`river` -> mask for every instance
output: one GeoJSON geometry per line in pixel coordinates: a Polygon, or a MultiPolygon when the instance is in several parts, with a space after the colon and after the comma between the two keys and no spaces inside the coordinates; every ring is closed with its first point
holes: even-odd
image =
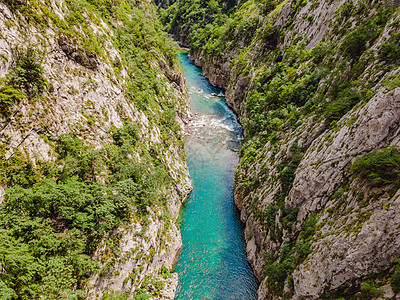
{"type": "Polygon", "coordinates": [[[245,245],[243,234],[243,226],[239,218],[239,212],[234,203],[234,169],[238,162],[238,151],[243,138],[242,129],[233,111],[227,106],[220,90],[212,86],[202,74],[201,70],[194,65],[185,52],[181,52],[180,60],[185,72],[188,89],[191,94],[190,99],[191,109],[194,117],[189,126],[189,134],[186,139],[185,146],[189,170],[193,183],[193,190],[182,209],[180,226],[183,242],[183,247],[175,267],[180,279],[175,299],[244,299],[248,300],[257,299],[256,291],[258,286],[246,258],[245,245]],[[221,96],[212,96],[211,92],[221,96]]]}

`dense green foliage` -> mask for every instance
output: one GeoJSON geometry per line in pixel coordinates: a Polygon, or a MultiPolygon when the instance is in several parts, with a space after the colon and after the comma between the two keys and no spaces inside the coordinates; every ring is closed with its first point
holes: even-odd
{"type": "Polygon", "coordinates": [[[393,146],[384,149],[380,151],[373,151],[368,153],[362,157],[359,158],[352,164],[351,169],[352,172],[366,179],[371,185],[376,186],[380,186],[388,184],[398,184],[400,177],[400,152],[398,147],[393,146]]]}
{"type": "Polygon", "coordinates": [[[378,298],[378,297],[383,295],[383,291],[379,287],[373,280],[369,280],[364,282],[361,284],[361,291],[360,295],[357,296],[357,299],[363,300],[363,299],[367,300],[368,299],[378,298]]]}
{"type": "MultiPolygon", "coordinates": [[[[267,0],[243,1],[230,0],[226,1],[216,0],[199,1],[187,0],[177,1],[166,10],[161,9],[159,13],[161,20],[166,26],[166,30],[174,35],[182,41],[188,42],[192,50],[203,50],[208,54],[214,56],[222,55],[222,50],[235,48],[238,42],[243,42],[246,46],[250,43],[253,37],[257,32],[257,26],[259,25],[258,14],[266,15],[272,11],[280,1],[267,0]]],[[[274,29],[271,29],[262,36],[273,47],[275,43],[270,40],[278,38],[274,29]]]]}
{"type": "Polygon", "coordinates": [[[175,0],[154,0],[154,3],[158,6],[160,6],[164,8],[167,8],[175,2],[175,0]]]}
{"type": "Polygon", "coordinates": [[[0,162],[0,182],[8,186],[12,186],[17,185],[24,187],[28,187],[36,183],[39,179],[39,175],[38,171],[34,168],[32,163],[28,160],[26,158],[20,151],[16,151],[12,157],[5,159],[4,153],[0,152],[1,161],[0,162]]]}
{"type": "Polygon", "coordinates": [[[124,128],[114,131],[115,145],[106,146],[103,150],[93,150],[79,139],[71,136],[61,136],[55,148],[60,158],[54,163],[45,163],[40,170],[36,170],[28,163],[16,170],[17,162],[9,166],[15,175],[5,180],[15,185],[7,191],[6,202],[0,206],[0,261],[3,271],[0,275],[1,282],[9,289],[10,293],[16,293],[20,299],[37,298],[41,295],[47,299],[60,298],[84,298],[84,293],[81,289],[88,278],[98,267],[96,262],[91,261],[90,257],[102,238],[115,239],[119,237],[113,234],[113,229],[128,221],[133,214],[146,215],[148,206],[157,205],[158,188],[168,181],[166,172],[160,167],[152,167],[153,160],[149,154],[142,153],[143,161],[138,163],[130,157],[139,150],[134,148],[137,135],[134,124],[127,124],[124,128]],[[24,179],[31,178],[31,182],[24,179]],[[34,177],[29,174],[36,173],[34,177]]]}
{"type": "Polygon", "coordinates": [[[195,43],[201,43],[201,40],[196,39],[197,36],[196,31],[203,32],[204,28],[208,24],[213,23],[223,25],[226,21],[224,18],[224,12],[229,11],[236,4],[236,0],[226,1],[211,0],[201,1],[184,0],[180,1],[177,1],[166,10],[160,9],[160,16],[163,23],[168,24],[166,30],[174,34],[180,39],[186,41],[192,33],[194,35],[189,39],[195,43]]]}
{"type": "MultiPolygon", "coordinates": [[[[382,44],[378,52],[379,57],[381,60],[386,62],[392,64],[398,65],[400,62],[400,33],[396,33],[396,34],[391,35],[387,41],[385,41],[387,42],[382,44]]],[[[392,26],[398,26],[398,24],[392,24],[392,26]]]]}
{"type": "MultiPolygon", "coordinates": [[[[163,140],[163,144],[150,146],[144,143],[139,134],[139,125],[126,118],[123,110],[117,106],[117,112],[126,123],[123,128],[110,130],[109,134],[113,139],[113,143],[96,150],[75,135],[63,135],[56,138],[46,130],[43,136],[55,153],[56,160],[47,162],[38,161],[34,164],[26,151],[15,149],[11,157],[6,157],[7,144],[0,144],[0,182],[8,187],[4,203],[0,205],[0,299],[85,299],[86,282],[95,270],[105,275],[110,269],[110,264],[100,270],[97,262],[91,260],[91,256],[101,241],[118,252],[118,241],[120,236],[115,229],[134,220],[145,220],[150,209],[165,209],[165,187],[172,181],[160,159],[162,150],[173,143],[182,144],[176,134],[181,129],[176,122],[176,99],[166,87],[163,67],[174,69],[177,61],[175,49],[153,14],[153,7],[146,2],[134,0],[68,0],[54,7],[49,0],[37,1],[4,1],[21,22],[20,26],[36,27],[41,45],[31,45],[24,49],[15,49],[15,63],[7,75],[0,89],[0,117],[9,117],[14,104],[27,98],[34,105],[33,101],[43,100],[41,104],[47,105],[45,98],[52,99],[52,88],[48,89],[41,58],[47,54],[46,38],[40,39],[51,28],[59,45],[68,57],[81,65],[79,72],[87,72],[88,79],[100,60],[113,67],[106,70],[110,78],[115,76],[119,82],[125,82],[120,87],[128,100],[145,113],[153,124],[160,128],[163,140]],[[102,22],[106,23],[112,32],[105,28],[104,35],[94,31],[94,26],[101,26],[102,22]],[[116,48],[121,58],[113,58],[108,51],[109,46],[116,48]],[[61,19],[60,10],[64,15],[61,19]]],[[[136,299],[147,299],[146,291],[139,290],[136,299]]],[[[159,282],[149,282],[155,286],[160,287],[159,282]]],[[[117,299],[123,299],[127,295],[122,295],[117,299]]]]}

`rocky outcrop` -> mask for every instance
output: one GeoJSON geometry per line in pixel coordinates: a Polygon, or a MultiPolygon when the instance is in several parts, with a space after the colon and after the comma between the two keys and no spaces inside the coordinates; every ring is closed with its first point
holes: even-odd
{"type": "Polygon", "coordinates": [[[212,58],[207,57],[201,52],[197,52],[193,53],[190,53],[188,57],[194,61],[195,65],[201,68],[204,76],[209,80],[211,84],[225,90],[228,88],[228,83],[227,78],[228,80],[230,70],[230,66],[229,62],[236,56],[236,53],[226,53],[224,59],[212,58]]]}
{"type": "MultiPolygon", "coordinates": [[[[357,283],[382,273],[392,266],[393,260],[400,256],[399,231],[396,224],[399,218],[399,192],[393,192],[393,184],[383,188],[372,188],[364,181],[350,177],[349,167],[355,159],[372,150],[399,144],[399,99],[400,91],[396,90],[393,95],[380,93],[361,109],[345,116],[341,122],[342,128],[336,132],[331,131],[317,137],[309,144],[309,133],[306,125],[291,133],[283,142],[278,157],[284,157],[294,140],[307,149],[296,171],[293,186],[284,203],[287,210],[299,209],[293,231],[283,229],[281,243],[272,238],[265,226],[257,215],[257,210],[261,211],[274,204],[274,197],[279,188],[276,179],[279,175],[272,165],[275,161],[272,157],[274,154],[267,145],[263,150],[264,159],[253,164],[245,171],[259,173],[261,168],[266,165],[270,168],[269,180],[258,188],[250,191],[241,183],[237,184],[235,199],[238,206],[241,210],[241,220],[246,223],[245,232],[248,258],[258,278],[262,280],[259,292],[260,299],[270,299],[270,287],[264,273],[266,266],[265,253],[274,254],[281,244],[288,243],[300,232],[305,221],[312,215],[318,216],[313,242],[306,260],[297,267],[293,273],[293,299],[319,299],[326,289],[337,294],[352,295],[351,288],[356,289],[357,283]],[[352,126],[346,125],[351,117],[358,119],[352,126]],[[255,198],[259,199],[256,208],[254,202],[255,198]]],[[[238,174],[239,180],[247,177],[242,169],[238,174]]],[[[282,222],[282,216],[276,215],[276,223],[282,222]]],[[[389,289],[384,297],[390,297],[394,293],[389,289]]],[[[289,288],[285,285],[287,293],[289,288]]]]}
{"type": "Polygon", "coordinates": [[[66,54],[68,58],[73,60],[79,64],[87,68],[92,70],[96,70],[98,65],[97,58],[95,54],[87,50],[83,49],[79,49],[75,41],[71,40],[66,34],[61,34],[58,39],[58,43],[63,52],[66,54]]]}
{"type": "MultiPolygon", "coordinates": [[[[115,128],[121,128],[127,121],[137,125],[141,147],[151,150],[166,170],[170,180],[160,193],[160,197],[165,197],[165,206],[148,207],[148,218],[133,217],[129,226],[120,227],[114,234],[115,242],[104,240],[93,256],[93,260],[99,260],[100,272],[95,274],[87,285],[88,299],[100,299],[107,294],[128,294],[131,299],[139,290],[150,293],[154,298],[173,299],[178,277],[171,270],[176,256],[181,246],[180,233],[175,223],[182,203],[191,190],[191,184],[185,158],[181,135],[189,116],[188,96],[182,71],[176,62],[166,63],[168,59],[160,54],[148,52],[158,84],[158,92],[142,85],[142,90],[135,90],[134,94],[128,92],[129,81],[134,75],[136,80],[145,73],[130,74],[125,59],[116,45],[116,38],[111,23],[106,24],[97,14],[80,7],[79,12],[88,22],[84,28],[76,23],[70,24],[68,34],[62,32],[61,24],[66,20],[72,20],[77,11],[72,11],[71,3],[50,1],[51,5],[46,8],[45,0],[39,6],[18,10],[24,3],[14,2],[15,6],[0,3],[0,77],[4,78],[15,65],[17,49],[22,50],[28,46],[34,48],[41,60],[46,87],[43,95],[34,99],[24,99],[19,103],[15,103],[9,116],[0,116],[1,159],[9,160],[18,152],[33,163],[33,167],[56,159],[55,143],[61,135],[74,135],[97,150],[113,142],[112,133],[115,128]],[[179,129],[174,133],[155,120],[164,114],[167,105],[161,103],[167,103],[177,111],[176,123],[179,129]],[[153,93],[155,101],[151,108],[139,103],[139,93],[153,93]],[[101,49],[84,38],[101,41],[101,49]],[[168,134],[168,143],[164,142],[168,134]],[[75,37],[69,36],[72,31],[75,37]]],[[[149,18],[155,18],[151,1],[142,1],[137,7],[149,18]]],[[[4,200],[6,185],[0,184],[0,202],[4,200]]],[[[142,159],[138,151],[136,159],[142,159]]]]}

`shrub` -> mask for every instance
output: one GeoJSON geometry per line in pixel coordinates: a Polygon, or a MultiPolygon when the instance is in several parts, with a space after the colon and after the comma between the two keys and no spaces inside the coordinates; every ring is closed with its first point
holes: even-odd
{"type": "Polygon", "coordinates": [[[0,160],[0,182],[8,186],[19,185],[24,187],[28,187],[37,182],[40,178],[39,173],[34,169],[33,165],[30,160],[24,157],[20,151],[16,151],[13,156],[7,159],[3,156],[0,160]]]}
{"type": "Polygon", "coordinates": [[[399,61],[400,53],[400,46],[396,44],[390,43],[384,43],[386,44],[382,44],[381,47],[378,52],[380,60],[384,60],[390,63],[397,63],[395,62],[399,61]]]}
{"type": "Polygon", "coordinates": [[[390,281],[392,289],[395,293],[399,293],[400,291],[400,259],[397,259],[394,261],[396,264],[394,268],[394,272],[390,278],[390,281]]]}
{"type": "Polygon", "coordinates": [[[263,211],[261,216],[263,220],[263,222],[262,224],[267,227],[267,229],[271,228],[271,230],[274,230],[275,225],[275,221],[276,213],[277,213],[279,209],[277,206],[271,204],[267,206],[267,208],[263,211]]]}
{"type": "Polygon", "coordinates": [[[343,54],[353,59],[359,58],[366,49],[369,42],[373,40],[377,35],[377,26],[372,20],[368,19],[355,29],[346,36],[341,47],[343,54]]]}
{"type": "Polygon", "coordinates": [[[22,99],[26,97],[26,95],[22,92],[9,85],[7,85],[0,88],[0,117],[7,117],[10,115],[12,106],[19,103],[22,99]]]}
{"type": "Polygon", "coordinates": [[[379,151],[373,151],[358,159],[352,164],[351,168],[351,172],[359,175],[363,178],[370,182],[371,186],[381,186],[394,183],[397,183],[400,178],[400,152],[398,146],[392,146],[379,151]]]}
{"type": "Polygon", "coordinates": [[[17,296],[13,289],[9,288],[1,279],[0,281],[0,295],[1,295],[3,300],[8,300],[15,299],[17,296]]]}
{"type": "Polygon", "coordinates": [[[84,145],[84,141],[74,136],[68,135],[62,135],[60,136],[59,136],[57,145],[55,150],[59,155],[61,159],[65,158],[69,155],[75,156],[79,156],[85,153],[89,148],[90,147],[84,145]]]}
{"type": "Polygon", "coordinates": [[[25,92],[29,98],[36,96],[43,92],[46,82],[43,76],[43,68],[37,58],[37,53],[32,47],[28,47],[26,51],[16,51],[17,56],[16,60],[16,64],[14,68],[10,70],[6,77],[7,83],[17,89],[19,89],[25,92]]]}
{"type": "Polygon", "coordinates": [[[334,100],[326,107],[325,112],[325,116],[326,118],[325,122],[328,126],[334,121],[340,120],[342,116],[352,109],[354,105],[358,103],[361,99],[360,94],[356,91],[352,90],[351,88],[342,86],[344,89],[340,91],[337,95],[334,96],[334,100]]]}
{"type": "Polygon", "coordinates": [[[361,287],[361,294],[356,296],[357,299],[365,299],[365,300],[369,299],[376,298],[383,295],[383,292],[377,284],[372,280],[367,280],[369,281],[362,282],[361,287]]]}
{"type": "Polygon", "coordinates": [[[138,130],[136,123],[124,123],[126,124],[122,127],[124,128],[116,129],[112,134],[112,136],[114,140],[114,144],[120,147],[124,145],[124,144],[128,144],[132,146],[134,146],[138,139],[139,139],[138,130]]]}
{"type": "Polygon", "coordinates": [[[390,279],[391,286],[392,288],[395,293],[399,293],[400,291],[400,272],[398,271],[392,275],[390,279]]]}
{"type": "Polygon", "coordinates": [[[309,216],[305,222],[303,223],[301,232],[300,233],[300,237],[305,241],[309,241],[313,236],[315,232],[316,228],[315,226],[316,226],[318,220],[317,215],[313,214],[314,215],[309,216]]]}

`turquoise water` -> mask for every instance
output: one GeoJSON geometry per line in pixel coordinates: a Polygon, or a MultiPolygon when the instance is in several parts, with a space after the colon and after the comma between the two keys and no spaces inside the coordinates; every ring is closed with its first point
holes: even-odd
{"type": "Polygon", "coordinates": [[[256,299],[257,283],[247,262],[243,232],[243,225],[239,219],[239,213],[234,204],[233,196],[234,186],[234,169],[238,162],[238,152],[242,138],[242,130],[236,119],[235,115],[229,108],[222,97],[211,96],[212,92],[220,95],[221,91],[211,86],[200,70],[187,57],[187,53],[181,53],[181,63],[184,68],[188,87],[191,94],[190,101],[194,117],[189,126],[190,133],[186,140],[185,146],[189,170],[193,183],[193,191],[183,206],[181,228],[183,247],[174,270],[179,273],[180,281],[175,299],[256,299]]]}

